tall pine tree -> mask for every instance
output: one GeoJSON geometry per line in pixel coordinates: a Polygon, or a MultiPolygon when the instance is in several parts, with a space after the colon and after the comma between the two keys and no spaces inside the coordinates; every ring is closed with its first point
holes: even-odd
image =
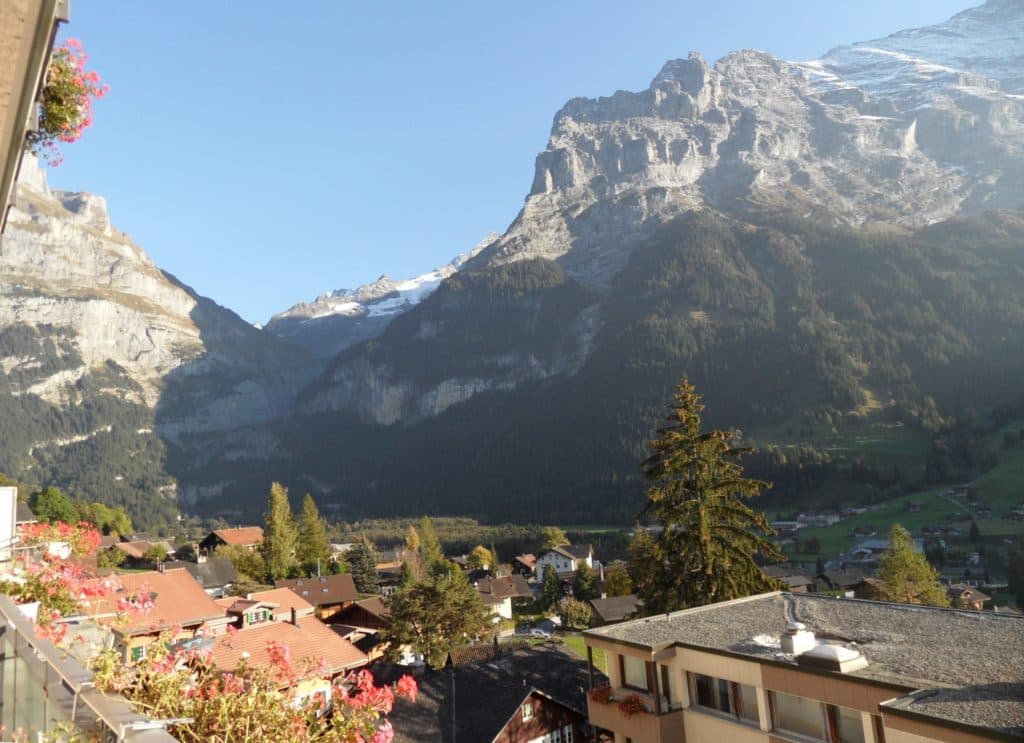
{"type": "Polygon", "coordinates": [[[298,535],[297,558],[303,569],[310,572],[327,569],[330,556],[330,548],[325,524],[311,495],[307,494],[303,501],[302,509],[298,522],[298,535]]]}
{"type": "Polygon", "coordinates": [[[432,521],[428,516],[424,516],[421,520],[419,531],[420,545],[420,555],[423,569],[426,575],[437,578],[447,574],[450,568],[449,564],[445,557],[432,521]]]}
{"type": "Polygon", "coordinates": [[[287,491],[281,484],[274,482],[271,487],[265,519],[264,538],[261,548],[268,576],[271,581],[289,577],[298,565],[296,553],[298,540],[298,531],[292,514],[287,491]]]}
{"type": "Polygon", "coordinates": [[[722,431],[701,432],[702,401],[694,387],[684,378],[675,392],[666,426],[658,430],[659,437],[650,443],[655,451],[643,464],[650,485],[641,518],[654,522],[661,529],[639,530],[632,546],[637,588],[648,612],[661,613],[750,595],[776,588],[766,577],[753,559],[758,553],[772,560],[785,559],[780,550],[764,536],[773,532],[764,515],[752,509],[743,501],[756,496],[768,483],[743,477],[739,459],[750,450],[730,445],[734,433],[722,431]]]}

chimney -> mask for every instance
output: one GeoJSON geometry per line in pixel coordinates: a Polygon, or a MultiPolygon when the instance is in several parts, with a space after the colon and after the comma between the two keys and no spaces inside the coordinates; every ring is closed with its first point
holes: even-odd
{"type": "Polygon", "coordinates": [[[292,625],[298,627],[297,612],[296,608],[292,606],[291,611],[291,621],[290,619],[292,625]]]}
{"type": "Polygon", "coordinates": [[[815,647],[817,643],[813,632],[807,630],[806,625],[800,622],[789,622],[786,633],[782,635],[780,639],[783,652],[789,654],[798,656],[815,647]]]}

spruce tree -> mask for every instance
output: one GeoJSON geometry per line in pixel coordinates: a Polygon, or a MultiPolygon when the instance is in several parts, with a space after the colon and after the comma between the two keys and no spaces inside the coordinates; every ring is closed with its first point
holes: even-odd
{"type": "Polygon", "coordinates": [[[274,580],[289,577],[298,565],[296,554],[298,539],[298,531],[292,514],[287,491],[281,484],[274,482],[271,487],[265,519],[264,537],[261,549],[269,579],[274,580]]]}
{"type": "Polygon", "coordinates": [[[561,600],[564,596],[561,581],[551,564],[546,564],[542,573],[540,592],[538,598],[538,602],[542,611],[547,612],[561,600]]]}
{"type": "Polygon", "coordinates": [[[306,571],[326,570],[330,556],[330,547],[325,524],[311,495],[307,494],[304,499],[298,523],[298,532],[299,536],[297,554],[299,562],[306,571]]]}
{"type": "Polygon", "coordinates": [[[356,538],[351,549],[347,554],[347,559],[351,569],[351,573],[357,590],[361,593],[374,594],[379,592],[377,568],[377,555],[374,545],[365,537],[361,536],[356,538]]]}
{"type": "Polygon", "coordinates": [[[946,592],[938,582],[938,571],[929,564],[924,554],[915,550],[913,540],[909,532],[899,524],[894,524],[891,529],[890,538],[890,545],[879,562],[878,577],[884,584],[880,592],[880,598],[889,601],[936,606],[949,606],[949,601],[946,592]]]}
{"type": "Polygon", "coordinates": [[[702,398],[685,378],[675,391],[666,425],[658,430],[658,438],[651,442],[654,452],[642,465],[650,484],[641,518],[654,522],[658,529],[639,529],[632,545],[637,589],[649,612],[660,613],[747,596],[776,588],[774,583],[766,579],[754,558],[759,554],[775,562],[785,559],[778,547],[765,537],[773,532],[765,516],[749,507],[743,500],[757,496],[769,483],[743,477],[739,459],[751,450],[730,445],[734,434],[723,430],[701,431],[702,398]]]}

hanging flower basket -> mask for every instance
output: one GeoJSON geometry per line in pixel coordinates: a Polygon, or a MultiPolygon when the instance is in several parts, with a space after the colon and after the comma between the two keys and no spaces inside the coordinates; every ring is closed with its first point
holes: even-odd
{"type": "Polygon", "coordinates": [[[619,701],[617,705],[621,713],[627,718],[639,714],[647,713],[647,709],[646,704],[640,696],[632,692],[619,701]]]}
{"type": "Polygon", "coordinates": [[[37,130],[28,134],[27,145],[30,151],[41,156],[52,166],[59,165],[62,160],[58,142],[70,143],[79,140],[84,130],[93,123],[92,100],[101,98],[108,92],[109,86],[101,83],[98,72],[85,70],[87,57],[80,42],[70,38],[59,48],[54,51],[48,68],[39,106],[39,116],[37,130]]]}

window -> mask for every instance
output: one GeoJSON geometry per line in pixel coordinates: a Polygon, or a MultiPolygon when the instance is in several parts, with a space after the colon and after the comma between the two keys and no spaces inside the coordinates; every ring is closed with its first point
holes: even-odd
{"type": "Polygon", "coordinates": [[[142,645],[131,648],[131,658],[133,662],[137,662],[143,660],[146,656],[147,649],[145,645],[142,645]]]}
{"type": "Polygon", "coordinates": [[[667,666],[659,664],[660,674],[660,683],[661,687],[660,691],[663,697],[668,701],[670,710],[673,701],[672,688],[670,678],[670,670],[667,666]]]}
{"type": "Polygon", "coordinates": [[[865,743],[864,730],[860,711],[843,707],[829,705],[828,710],[831,739],[836,743],[865,743]]]}
{"type": "Polygon", "coordinates": [[[532,719],[534,716],[533,700],[531,699],[522,705],[522,720],[526,721],[532,719]]]}
{"type": "Polygon", "coordinates": [[[727,714],[739,720],[757,725],[759,721],[757,695],[755,687],[699,674],[690,674],[693,701],[698,706],[727,714]]]}
{"type": "Polygon", "coordinates": [[[632,688],[644,691],[648,691],[648,686],[646,670],[646,664],[644,660],[631,656],[620,656],[620,670],[623,685],[632,688]]]}
{"type": "Polygon", "coordinates": [[[563,735],[563,743],[573,743],[573,726],[570,724],[564,727],[562,731],[563,735]]]}
{"type": "Polygon", "coordinates": [[[826,735],[824,705],[819,701],[777,692],[772,692],[773,727],[782,732],[800,735],[820,740],[827,740],[826,735]]]}
{"type": "Polygon", "coordinates": [[[269,618],[269,612],[265,609],[259,609],[246,614],[246,620],[247,624],[255,624],[267,621],[269,618]]]}

